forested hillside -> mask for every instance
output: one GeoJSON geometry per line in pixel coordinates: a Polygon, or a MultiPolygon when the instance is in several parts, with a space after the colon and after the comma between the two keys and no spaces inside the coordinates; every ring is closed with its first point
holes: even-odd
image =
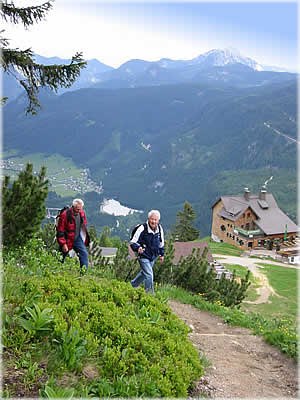
{"type": "MultiPolygon", "coordinates": [[[[5,106],[3,147],[5,151],[17,150],[21,154],[39,153],[48,154],[58,153],[66,157],[71,157],[78,166],[88,168],[92,179],[103,184],[103,197],[116,199],[132,208],[146,210],[157,208],[161,210],[164,223],[167,228],[174,224],[176,214],[186,200],[194,206],[197,217],[196,225],[202,236],[209,234],[211,221],[211,206],[220,194],[240,194],[246,185],[253,192],[258,192],[263,183],[273,174],[274,178],[268,187],[281,207],[295,222],[296,214],[296,191],[297,140],[296,105],[297,92],[296,78],[290,80],[262,86],[254,86],[246,88],[234,87],[224,83],[205,83],[169,85],[123,89],[82,89],[58,96],[43,91],[41,98],[42,110],[35,116],[24,115],[24,105],[21,98],[5,106]]],[[[97,226],[103,226],[101,215],[97,214],[99,204],[92,204],[91,215],[97,217],[97,226]]]]}

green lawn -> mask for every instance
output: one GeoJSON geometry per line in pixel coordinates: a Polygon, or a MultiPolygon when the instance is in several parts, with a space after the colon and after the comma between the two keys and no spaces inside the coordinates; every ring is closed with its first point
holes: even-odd
{"type": "MultiPolygon", "coordinates": [[[[261,304],[254,304],[242,303],[241,308],[244,311],[250,311],[259,313],[265,317],[289,318],[296,322],[298,319],[298,295],[297,284],[298,270],[294,268],[290,268],[267,264],[268,263],[257,263],[264,268],[259,269],[259,272],[265,274],[268,279],[270,286],[273,288],[277,295],[271,295],[269,298],[269,302],[261,304]]],[[[258,278],[256,278],[250,271],[250,280],[251,284],[247,291],[244,301],[256,301],[259,296],[256,290],[261,286],[258,278]]],[[[238,278],[243,278],[247,272],[247,268],[240,265],[226,264],[226,268],[232,272],[235,270],[238,278]]],[[[223,259],[220,257],[221,263],[223,259]]]]}
{"type": "Polygon", "coordinates": [[[264,268],[259,271],[266,275],[269,281],[270,285],[275,291],[277,295],[271,295],[269,299],[271,303],[267,303],[255,305],[248,305],[250,309],[254,307],[256,312],[258,312],[264,315],[275,316],[282,318],[288,317],[297,320],[298,316],[298,292],[297,288],[298,270],[294,268],[281,267],[279,266],[260,263],[264,268]]]}
{"type": "MultiPolygon", "coordinates": [[[[297,321],[298,315],[298,310],[297,306],[298,302],[298,295],[297,284],[298,270],[291,268],[277,266],[264,263],[260,263],[258,265],[263,266],[258,272],[265,274],[268,279],[270,285],[274,290],[277,295],[271,295],[269,298],[269,302],[261,304],[251,304],[243,303],[241,307],[242,310],[256,312],[266,317],[290,318],[295,321],[297,321]]],[[[245,300],[248,301],[254,301],[258,299],[258,295],[256,289],[260,287],[258,279],[250,272],[250,278],[251,284],[247,292],[245,300]]],[[[246,274],[247,268],[239,265],[232,265],[226,264],[226,268],[233,272],[235,268],[237,276],[241,278],[246,274]]]]}

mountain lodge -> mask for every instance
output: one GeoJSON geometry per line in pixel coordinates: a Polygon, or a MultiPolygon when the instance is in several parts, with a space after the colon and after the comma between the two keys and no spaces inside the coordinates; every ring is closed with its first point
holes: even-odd
{"type": "Polygon", "coordinates": [[[258,195],[250,194],[248,188],[244,188],[244,194],[239,196],[222,196],[216,201],[212,207],[213,212],[212,221],[211,240],[218,242],[223,242],[234,245],[239,248],[244,249],[258,248],[266,245],[271,239],[274,244],[280,244],[286,242],[294,242],[299,229],[297,225],[285,214],[279,208],[272,194],[266,192],[266,188],[264,185],[258,195]]]}

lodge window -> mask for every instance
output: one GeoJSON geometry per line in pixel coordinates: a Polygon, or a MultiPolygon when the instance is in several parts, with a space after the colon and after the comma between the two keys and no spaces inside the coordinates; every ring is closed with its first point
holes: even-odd
{"type": "Polygon", "coordinates": [[[220,228],[223,232],[226,231],[226,227],[223,225],[222,224],[220,228]]]}

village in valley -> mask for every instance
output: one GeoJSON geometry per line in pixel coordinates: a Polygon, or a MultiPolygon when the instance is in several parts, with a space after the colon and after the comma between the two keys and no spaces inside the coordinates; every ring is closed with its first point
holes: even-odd
{"type": "MultiPolygon", "coordinates": [[[[80,170],[81,171],[76,173],[78,174],[73,176],[71,167],[64,167],[52,171],[48,168],[47,178],[49,181],[49,190],[54,191],[61,195],[67,193],[72,194],[79,193],[83,194],[84,193],[93,191],[99,194],[103,192],[102,182],[97,183],[89,178],[89,169],[87,168],[80,170]]],[[[18,159],[11,158],[1,160],[0,165],[2,172],[2,176],[9,175],[13,179],[18,175],[20,171],[24,169],[25,165],[18,159]]],[[[38,175],[38,171],[34,171],[34,174],[38,175]]]]}

